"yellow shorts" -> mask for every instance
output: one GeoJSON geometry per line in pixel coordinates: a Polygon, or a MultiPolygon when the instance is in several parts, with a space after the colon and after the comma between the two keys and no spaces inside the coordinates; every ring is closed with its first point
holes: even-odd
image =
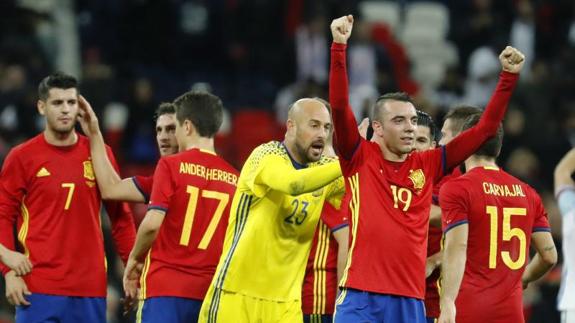
{"type": "Polygon", "coordinates": [[[237,293],[225,291],[211,287],[208,292],[203,302],[199,317],[198,323],[227,323],[231,322],[238,323],[303,323],[303,316],[301,308],[301,301],[278,302],[255,298],[237,293]]]}

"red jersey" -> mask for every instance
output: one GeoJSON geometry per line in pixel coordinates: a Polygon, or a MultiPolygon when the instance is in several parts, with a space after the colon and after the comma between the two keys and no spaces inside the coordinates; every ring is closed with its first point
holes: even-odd
{"type": "Polygon", "coordinates": [[[464,275],[456,302],[457,314],[456,322],[523,322],[522,289],[521,278],[529,257],[529,250],[531,233],[538,231],[550,231],[546,212],[539,196],[531,187],[503,171],[496,168],[475,167],[460,177],[445,184],[440,192],[440,202],[443,213],[443,227],[445,234],[453,227],[463,224],[468,224],[467,259],[464,275]]]}
{"type": "MultiPolygon", "coordinates": [[[[426,278],[425,300],[426,316],[431,317],[438,318],[440,314],[440,304],[439,306],[440,299],[438,289],[438,282],[440,275],[440,269],[436,268],[430,276],[426,278]]],[[[428,239],[427,258],[441,251],[441,242],[443,235],[442,228],[429,225],[428,239]]],[[[434,185],[432,199],[433,205],[439,206],[439,192],[442,185],[451,179],[456,178],[462,174],[459,167],[456,167],[451,174],[447,175],[440,180],[440,182],[434,185]]]]}
{"type": "Polygon", "coordinates": [[[372,292],[424,299],[425,283],[425,263],[427,251],[427,234],[433,184],[437,182],[447,170],[459,165],[487,140],[495,134],[503,117],[518,75],[502,72],[495,91],[478,124],[462,133],[445,146],[428,151],[410,153],[403,162],[394,162],[385,160],[379,145],[361,138],[357,129],[357,123],[349,105],[345,50],[347,45],[333,43],[331,51],[330,82],[330,101],[335,132],[335,144],[343,174],[346,178],[347,187],[352,194],[351,217],[351,247],[343,282],[345,287],[372,292]]]}
{"type": "MultiPolygon", "coordinates": [[[[104,245],[100,219],[101,200],[90,159],[89,140],[80,134],[76,143],[70,146],[63,147],[53,146],[46,142],[44,134],[41,134],[12,149],[5,160],[2,170],[0,189],[0,242],[9,248],[14,249],[13,225],[17,224],[18,240],[21,248],[30,259],[34,267],[31,273],[23,277],[31,292],[56,295],[90,297],[105,297],[107,289],[104,245]]],[[[125,262],[134,244],[135,236],[135,228],[132,215],[125,203],[105,202],[106,209],[112,224],[112,234],[121,257],[125,262]]],[[[108,156],[117,170],[116,163],[108,147],[108,156]]],[[[2,265],[3,274],[10,270],[2,265]]]]}
{"type": "Polygon", "coordinates": [[[193,149],[160,159],[154,174],[154,183],[148,209],[158,209],[166,212],[164,221],[146,259],[141,280],[141,291],[144,298],[160,296],[171,296],[203,300],[216,269],[222,251],[225,233],[227,226],[231,200],[235,192],[238,173],[231,165],[215,154],[197,149],[193,149]]]}
{"type": "Polygon", "coordinates": [[[147,204],[149,201],[152,192],[153,182],[153,175],[151,176],[142,176],[139,175],[131,177],[134,184],[138,190],[142,195],[147,204]]]}
{"type": "Polygon", "coordinates": [[[333,314],[335,307],[335,301],[338,286],[337,277],[338,244],[333,235],[334,232],[349,225],[347,217],[348,211],[347,205],[349,200],[346,196],[342,202],[340,210],[335,209],[330,203],[324,203],[322,214],[315,233],[306,269],[302,291],[302,310],[304,315],[321,314],[333,314]]]}

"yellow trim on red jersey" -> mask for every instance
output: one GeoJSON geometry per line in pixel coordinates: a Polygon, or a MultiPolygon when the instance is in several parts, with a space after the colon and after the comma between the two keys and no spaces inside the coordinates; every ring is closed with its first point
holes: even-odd
{"type": "Polygon", "coordinates": [[[326,266],[329,249],[330,235],[330,230],[323,222],[319,222],[319,227],[317,244],[313,267],[314,276],[313,303],[313,310],[312,314],[324,314],[326,310],[327,294],[327,285],[326,278],[327,280],[326,266]]]}
{"type": "Polygon", "coordinates": [[[146,257],[142,273],[140,279],[140,298],[142,301],[146,299],[147,292],[146,288],[147,288],[146,284],[146,280],[150,265],[151,261],[151,250],[150,248],[146,257]]]}
{"type": "Polygon", "coordinates": [[[347,281],[348,273],[350,267],[352,263],[352,257],[355,246],[357,233],[360,205],[359,182],[359,172],[348,178],[351,189],[351,193],[352,193],[350,202],[351,220],[352,227],[353,229],[351,246],[348,253],[348,257],[346,266],[342,277],[339,285],[344,287],[347,281]]]}
{"type": "Polygon", "coordinates": [[[142,321],[142,313],[144,304],[144,300],[142,298],[140,301],[139,299],[138,307],[136,315],[136,323],[141,323],[142,321]]]}
{"type": "Polygon", "coordinates": [[[29,221],[30,215],[29,217],[29,212],[24,202],[22,202],[21,207],[21,214],[23,218],[23,222],[20,229],[18,233],[18,239],[24,249],[24,253],[26,257],[29,257],[30,253],[28,248],[26,245],[26,240],[29,227],[29,221]]]}

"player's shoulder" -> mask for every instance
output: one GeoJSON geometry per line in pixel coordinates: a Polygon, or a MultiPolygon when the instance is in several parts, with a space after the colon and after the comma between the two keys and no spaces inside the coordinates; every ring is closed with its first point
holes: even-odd
{"type": "Polygon", "coordinates": [[[330,163],[339,161],[337,157],[333,157],[327,156],[322,155],[320,159],[316,162],[311,163],[310,166],[317,166],[324,165],[330,163]]]}
{"type": "Polygon", "coordinates": [[[39,147],[43,142],[43,134],[41,133],[11,148],[10,152],[13,154],[19,154],[26,153],[32,150],[36,150],[40,148],[39,147]]]}
{"type": "Polygon", "coordinates": [[[284,146],[281,142],[277,141],[269,141],[271,142],[264,143],[256,147],[252,152],[248,158],[248,161],[256,163],[265,157],[271,155],[287,158],[289,158],[286,150],[284,146]]]}
{"type": "Polygon", "coordinates": [[[474,180],[470,176],[466,176],[464,175],[451,178],[447,181],[443,182],[440,188],[440,195],[459,195],[467,192],[470,187],[469,184],[474,180]]]}

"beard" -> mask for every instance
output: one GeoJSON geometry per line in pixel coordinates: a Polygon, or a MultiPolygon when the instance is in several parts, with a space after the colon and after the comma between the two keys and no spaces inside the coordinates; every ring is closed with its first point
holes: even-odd
{"type": "Polygon", "coordinates": [[[314,152],[312,148],[312,144],[308,145],[307,147],[300,144],[300,143],[296,142],[295,144],[296,150],[299,155],[304,161],[305,164],[312,162],[316,162],[320,160],[321,156],[322,156],[323,150],[318,154],[314,152]]]}

